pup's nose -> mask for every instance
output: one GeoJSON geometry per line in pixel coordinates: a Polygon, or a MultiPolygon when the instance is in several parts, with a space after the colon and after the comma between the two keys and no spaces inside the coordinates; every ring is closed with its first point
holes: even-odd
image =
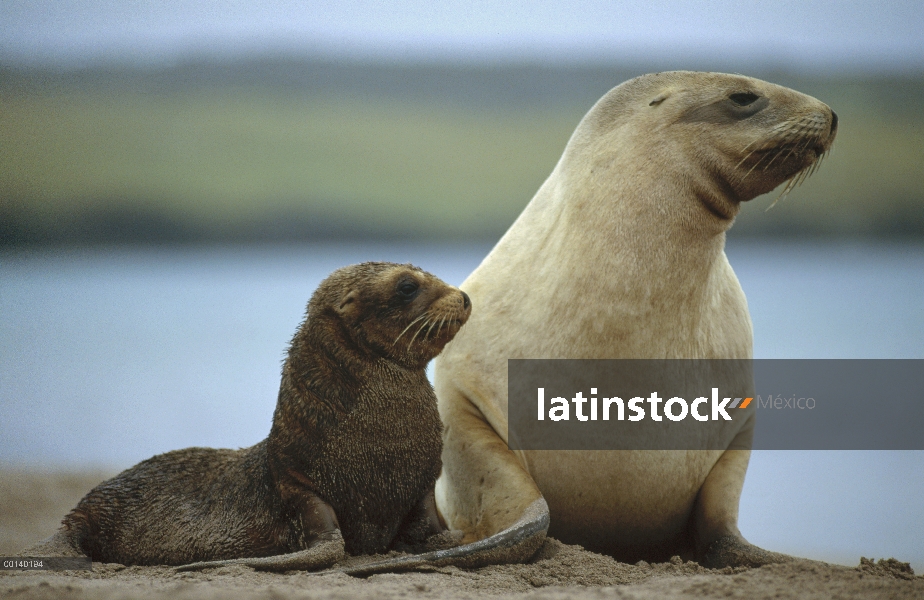
{"type": "Polygon", "coordinates": [[[836,113],[832,110],[831,112],[832,118],[830,130],[830,135],[834,135],[836,132],[838,124],[838,117],[836,113]]]}
{"type": "Polygon", "coordinates": [[[461,292],[463,299],[463,309],[467,309],[471,306],[471,302],[469,297],[464,291],[462,292],[461,292]]]}

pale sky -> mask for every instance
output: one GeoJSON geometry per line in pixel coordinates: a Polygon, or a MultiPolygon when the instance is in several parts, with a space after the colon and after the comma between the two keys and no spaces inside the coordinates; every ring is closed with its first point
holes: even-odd
{"type": "Polygon", "coordinates": [[[681,56],[724,63],[815,70],[861,68],[869,70],[924,70],[924,4],[919,0],[873,1],[851,0],[789,0],[763,1],[717,0],[694,2],[680,0],[553,2],[549,1],[421,0],[252,1],[228,0],[5,0],[0,3],[0,62],[71,65],[111,59],[160,63],[195,55],[234,56],[258,51],[389,59],[458,60],[485,62],[512,60],[569,61],[671,60],[681,56]]]}

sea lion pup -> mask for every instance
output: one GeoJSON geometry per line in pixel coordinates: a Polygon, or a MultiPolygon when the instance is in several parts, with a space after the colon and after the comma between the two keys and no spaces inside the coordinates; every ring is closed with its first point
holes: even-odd
{"type": "Polygon", "coordinates": [[[185,565],[184,570],[238,564],[265,570],[317,569],[334,563],[346,551],[352,554],[378,553],[394,548],[417,551],[455,543],[440,522],[434,506],[433,488],[441,468],[441,423],[425,367],[457,333],[472,312],[468,295],[415,267],[388,263],[365,263],[339,269],[322,282],[308,303],[306,317],[293,338],[285,364],[269,438],[252,447],[239,450],[192,448],[161,454],[143,462],[92,489],[64,519],[62,529],[25,555],[61,554],[86,555],[97,561],[137,565],[185,565]]]}
{"type": "MultiPolygon", "coordinates": [[[[785,193],[807,176],[832,145],[838,117],[822,102],[789,89],[743,76],[690,71],[644,75],[619,85],[598,101],[577,127],[553,172],[505,235],[461,287],[480,308],[435,364],[435,388],[444,425],[443,471],[436,488],[437,507],[449,527],[482,544],[513,530],[524,532],[518,545],[497,549],[496,560],[513,562],[529,558],[529,536],[549,535],[627,560],[657,560],[684,553],[710,566],[757,565],[786,559],[747,543],[737,528],[739,499],[748,462],[753,419],[744,424],[725,451],[512,451],[508,449],[507,359],[520,358],[752,358],[752,330],[746,299],[724,252],[725,232],[731,227],[742,203],[786,183],[785,193]]],[[[387,561],[363,567],[363,573],[403,568],[387,561]]],[[[446,552],[464,555],[467,545],[446,552]]]]}

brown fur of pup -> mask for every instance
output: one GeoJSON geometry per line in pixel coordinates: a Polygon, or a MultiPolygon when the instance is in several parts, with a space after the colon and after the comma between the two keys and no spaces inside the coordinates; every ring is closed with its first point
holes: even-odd
{"type": "Polygon", "coordinates": [[[269,570],[324,567],[338,560],[345,549],[352,554],[378,553],[389,549],[420,550],[454,543],[436,513],[432,489],[441,469],[442,429],[435,396],[424,370],[467,320],[472,308],[466,294],[414,266],[388,263],[365,263],[336,270],[319,286],[309,302],[306,317],[293,338],[283,370],[277,405],[269,438],[252,447],[238,450],[191,448],[158,455],[93,488],[65,518],[58,533],[22,555],[61,554],[86,555],[97,561],[137,565],[167,564],[203,568],[234,563],[269,570]]]}

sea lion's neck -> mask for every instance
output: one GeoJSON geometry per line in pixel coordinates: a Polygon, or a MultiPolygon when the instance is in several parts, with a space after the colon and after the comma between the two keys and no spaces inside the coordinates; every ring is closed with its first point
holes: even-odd
{"type": "Polygon", "coordinates": [[[358,343],[337,317],[324,315],[315,315],[305,323],[293,340],[283,369],[276,409],[270,434],[271,440],[284,432],[288,437],[309,439],[318,437],[324,429],[334,427],[347,415],[356,410],[381,410],[375,403],[386,403],[404,385],[429,385],[423,368],[400,364],[358,343]],[[368,382],[377,382],[373,393],[369,393],[368,382]]]}
{"type": "Polygon", "coordinates": [[[647,192],[624,188],[604,189],[582,196],[561,195],[558,199],[558,219],[544,219],[549,224],[548,241],[537,250],[549,261],[565,259],[568,273],[579,275],[583,281],[593,282],[602,303],[617,291],[620,297],[641,299],[656,296],[666,299],[676,297],[685,304],[707,287],[710,273],[724,262],[725,230],[728,226],[702,206],[690,202],[689,195],[695,193],[708,197],[716,191],[707,185],[689,185],[684,189],[674,189],[669,182],[662,182],[647,192]]]}
{"type": "Polygon", "coordinates": [[[283,368],[277,403],[270,435],[271,443],[287,443],[298,444],[300,438],[311,437],[320,429],[335,425],[339,418],[353,409],[359,397],[359,387],[366,377],[374,375],[375,363],[365,358],[361,350],[357,348],[336,318],[323,315],[317,315],[305,322],[293,339],[283,368]],[[285,441],[281,437],[292,438],[285,441]]]}
{"type": "MultiPolygon", "coordinates": [[[[738,355],[749,350],[728,347],[728,340],[714,340],[716,327],[711,321],[740,290],[724,255],[725,231],[696,220],[704,211],[686,213],[675,191],[662,187],[643,199],[610,190],[594,190],[601,195],[580,197],[557,190],[526,210],[522,216],[527,226],[517,228],[490,260],[506,271],[508,281],[517,281],[517,273],[530,272],[539,275],[535,284],[543,290],[541,294],[527,288],[503,291],[518,294],[518,299],[486,298],[484,302],[511,304],[528,313],[546,315],[547,330],[556,333],[548,348],[530,348],[530,356],[556,355],[556,347],[569,347],[569,356],[576,358],[575,349],[586,348],[597,359],[600,348],[607,348],[607,358],[738,355]]],[[[746,315],[732,315],[745,320],[746,315]]]]}

